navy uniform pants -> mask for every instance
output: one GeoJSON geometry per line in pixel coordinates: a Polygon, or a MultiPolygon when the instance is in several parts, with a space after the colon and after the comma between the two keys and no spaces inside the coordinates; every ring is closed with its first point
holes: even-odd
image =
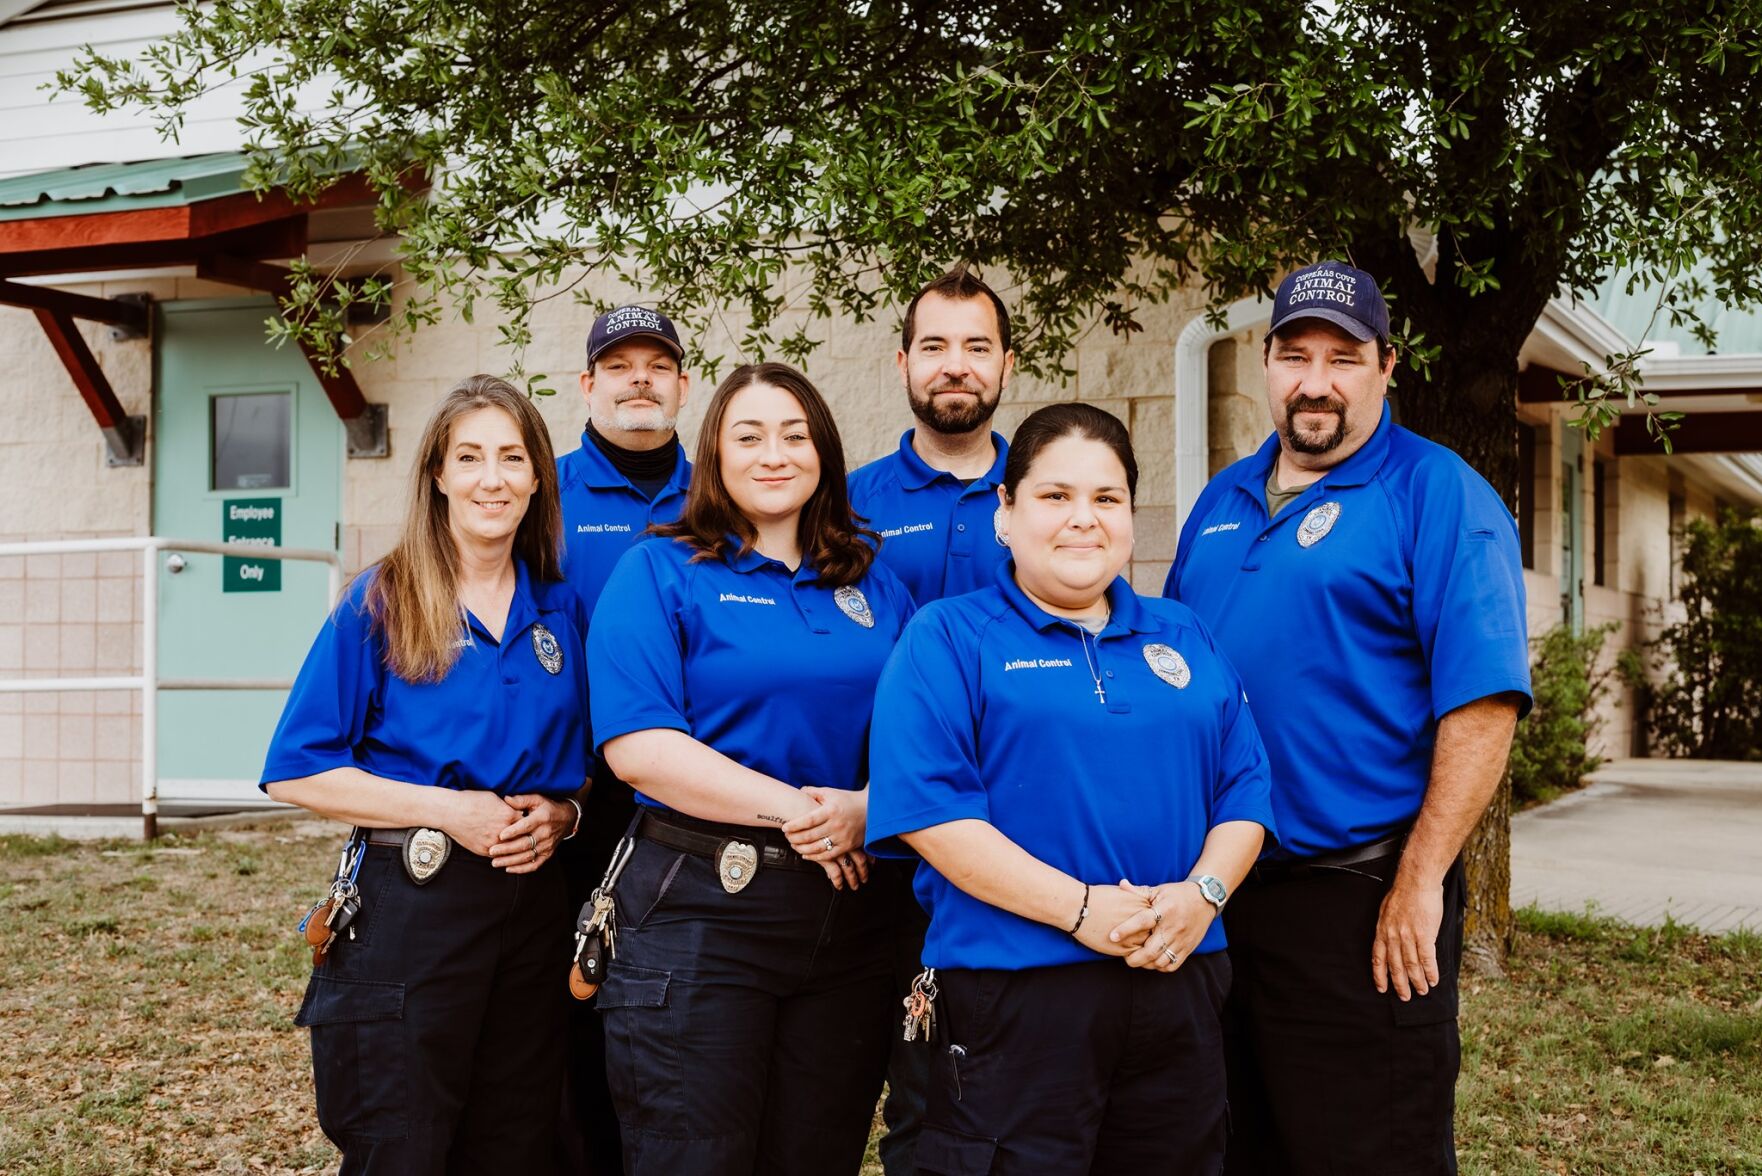
{"type": "Polygon", "coordinates": [[[763,866],[741,892],[726,893],[711,860],[641,840],[617,884],[616,956],[596,1000],[605,1024],[608,1077],[622,1129],[626,1171],[633,1176],[834,1176],[858,1173],[887,1062],[892,990],[890,962],[893,907],[882,887],[836,892],[822,871],[763,866]]]}
{"type": "Polygon", "coordinates": [[[447,864],[422,887],[407,879],[396,847],[369,846],[357,882],[363,899],[353,938],[338,936],[325,963],[314,970],[296,1024],[310,1027],[319,1124],[343,1153],[341,1174],[377,1176],[514,1171],[529,1176],[549,1173],[562,1078],[567,956],[558,949],[558,922],[566,920],[562,873],[553,860],[532,874],[510,875],[455,845],[447,864]]]}
{"type": "Polygon", "coordinates": [[[902,1032],[897,1031],[903,1023],[904,1001],[923,966],[921,962],[929,917],[918,902],[912,886],[918,859],[876,859],[872,864],[873,878],[892,891],[897,912],[894,933],[894,1028],[887,1071],[887,1091],[882,1111],[886,1132],[877,1146],[885,1176],[916,1176],[915,1152],[924,1116],[933,1044],[920,1037],[911,1042],[904,1041],[902,1032]]]}
{"type": "Polygon", "coordinates": [[[1226,1110],[1220,1011],[1230,983],[1230,965],[1222,952],[1189,957],[1172,975],[1129,967],[1115,960],[1020,970],[938,970],[940,1011],[926,1116],[916,1153],[917,1170],[927,1176],[1103,1176],[1117,1173],[1216,1176],[1223,1158],[1226,1110]]]}
{"type": "Polygon", "coordinates": [[[1407,1002],[1374,989],[1370,960],[1379,909],[1400,858],[1394,852],[1384,859],[1338,868],[1260,866],[1231,899],[1224,914],[1235,981],[1226,1015],[1232,1129],[1226,1171],[1235,1176],[1363,1176],[1444,1176],[1457,1172],[1452,1126],[1455,1084],[1460,1060],[1457,1011],[1465,890],[1460,860],[1448,873],[1444,887],[1444,917],[1437,943],[1440,983],[1407,1002]]]}

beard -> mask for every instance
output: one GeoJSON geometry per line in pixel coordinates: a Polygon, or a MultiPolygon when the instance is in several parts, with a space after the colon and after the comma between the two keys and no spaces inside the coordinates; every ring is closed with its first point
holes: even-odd
{"type": "Polygon", "coordinates": [[[627,401],[648,397],[650,393],[632,392],[622,397],[611,406],[609,423],[613,428],[625,432],[658,432],[675,430],[678,415],[669,413],[659,404],[647,407],[629,407],[627,401]]]}
{"type": "Polygon", "coordinates": [[[936,433],[956,435],[969,434],[989,424],[998,406],[1001,397],[994,392],[988,399],[983,390],[966,384],[942,384],[921,393],[907,383],[907,392],[911,409],[915,418],[936,433]],[[972,393],[973,398],[937,402],[937,393],[960,391],[972,393]]]}
{"type": "Polygon", "coordinates": [[[1327,454],[1339,446],[1347,436],[1346,406],[1337,398],[1300,396],[1287,403],[1284,423],[1280,431],[1285,442],[1292,452],[1309,455],[1327,454]],[[1333,415],[1336,426],[1329,432],[1301,431],[1296,426],[1296,417],[1301,413],[1333,415]]]}

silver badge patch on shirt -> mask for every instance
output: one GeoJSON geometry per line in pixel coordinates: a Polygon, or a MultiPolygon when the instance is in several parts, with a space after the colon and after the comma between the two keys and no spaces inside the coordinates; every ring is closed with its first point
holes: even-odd
{"type": "Polygon", "coordinates": [[[413,828],[406,834],[402,848],[403,863],[407,874],[414,883],[421,886],[434,876],[445,864],[450,854],[451,842],[447,835],[438,830],[430,828],[413,828]]]}
{"type": "Polygon", "coordinates": [[[834,593],[834,601],[843,613],[851,620],[865,628],[873,628],[875,621],[869,603],[861,590],[853,586],[845,586],[836,589],[834,593]]]}
{"type": "Polygon", "coordinates": [[[1297,541],[1303,548],[1309,548],[1327,536],[1340,516],[1342,506],[1336,501],[1329,501],[1316,506],[1305,517],[1296,532],[1297,541]]]}
{"type": "Polygon", "coordinates": [[[564,661],[562,648],[556,637],[543,624],[533,624],[531,632],[531,639],[535,654],[542,667],[552,675],[560,674],[564,661]]]}
{"type": "Polygon", "coordinates": [[[758,852],[754,845],[736,840],[730,840],[723,843],[717,852],[716,863],[720,882],[727,893],[734,894],[745,888],[756,874],[759,862],[758,852]]]}
{"type": "Polygon", "coordinates": [[[1166,644],[1154,643],[1143,646],[1143,655],[1151,671],[1164,682],[1179,689],[1184,689],[1191,680],[1190,669],[1179,653],[1166,644]]]}

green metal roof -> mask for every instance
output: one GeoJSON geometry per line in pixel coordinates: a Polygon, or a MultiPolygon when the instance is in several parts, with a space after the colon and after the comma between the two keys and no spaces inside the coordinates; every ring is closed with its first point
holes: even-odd
{"type": "Polygon", "coordinates": [[[0,221],[177,206],[243,191],[242,180],[247,164],[243,153],[227,152],[116,164],[96,164],[0,179],[0,221]]]}
{"type": "MultiPolygon", "coordinates": [[[[1675,342],[1682,356],[1704,356],[1710,354],[1705,345],[1691,334],[1688,325],[1673,326],[1667,310],[1660,310],[1654,318],[1659,298],[1659,288],[1645,284],[1637,285],[1631,294],[1626,291],[1628,273],[1622,272],[1605,281],[1586,303],[1632,342],[1675,342]]],[[[1712,355],[1762,355],[1762,307],[1737,309],[1710,296],[1692,304],[1703,323],[1713,328],[1716,335],[1716,348],[1712,355]]],[[[1705,272],[1694,275],[1711,285],[1705,272]]]]}

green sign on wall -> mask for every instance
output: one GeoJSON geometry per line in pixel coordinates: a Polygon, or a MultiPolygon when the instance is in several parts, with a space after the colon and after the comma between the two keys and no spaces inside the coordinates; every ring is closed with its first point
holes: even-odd
{"type": "MultiPolygon", "coordinates": [[[[281,498],[228,499],[222,503],[223,513],[222,541],[230,543],[241,543],[268,547],[281,545],[283,512],[281,498]]],[[[279,592],[281,588],[281,560],[259,560],[229,556],[224,558],[223,592],[279,592]]]]}

